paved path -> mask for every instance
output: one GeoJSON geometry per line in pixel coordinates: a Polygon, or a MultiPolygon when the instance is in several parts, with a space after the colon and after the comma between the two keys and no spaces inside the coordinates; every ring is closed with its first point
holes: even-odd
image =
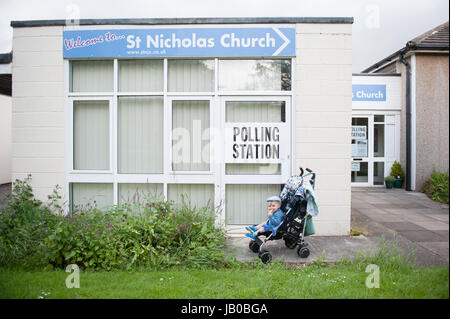
{"type": "MultiPolygon", "coordinates": [[[[431,201],[425,194],[417,192],[407,192],[402,189],[387,190],[383,188],[352,188],[352,228],[362,230],[365,234],[361,236],[312,236],[306,238],[312,255],[305,259],[301,259],[297,256],[296,249],[290,250],[285,247],[283,240],[271,241],[266,246],[273,256],[274,260],[281,260],[287,263],[309,263],[322,257],[332,262],[337,261],[343,257],[354,258],[358,253],[374,251],[379,247],[382,239],[390,246],[395,242],[400,251],[405,255],[413,251],[417,265],[429,266],[436,265],[449,265],[449,206],[431,201]]],[[[228,251],[242,261],[247,261],[258,256],[248,249],[249,240],[244,237],[228,238],[228,251]]]]}

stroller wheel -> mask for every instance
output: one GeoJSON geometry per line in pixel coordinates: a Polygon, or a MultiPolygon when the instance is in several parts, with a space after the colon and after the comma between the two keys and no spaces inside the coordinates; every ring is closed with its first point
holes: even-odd
{"type": "Polygon", "coordinates": [[[259,245],[255,240],[251,240],[249,244],[249,248],[252,252],[257,253],[259,252],[259,245]]]}
{"type": "Polygon", "coordinates": [[[265,264],[269,263],[272,259],[272,255],[268,252],[263,252],[260,256],[261,261],[265,264]]]}
{"type": "Polygon", "coordinates": [[[290,249],[294,249],[296,247],[297,243],[297,242],[291,239],[286,238],[284,241],[285,241],[285,243],[286,247],[290,249]]]}
{"type": "Polygon", "coordinates": [[[304,247],[299,247],[299,250],[298,248],[297,252],[300,258],[307,258],[310,254],[310,250],[308,248],[304,247]]]}

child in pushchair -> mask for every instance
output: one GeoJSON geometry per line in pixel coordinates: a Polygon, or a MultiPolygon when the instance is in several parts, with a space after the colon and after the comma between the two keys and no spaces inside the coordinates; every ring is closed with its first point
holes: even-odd
{"type": "Polygon", "coordinates": [[[298,245],[297,253],[302,258],[307,258],[310,252],[303,237],[314,234],[314,228],[312,222],[312,216],[317,216],[318,210],[314,193],[315,180],[316,174],[307,167],[308,174],[303,175],[303,170],[300,166],[300,174],[292,176],[286,183],[279,197],[274,196],[267,199],[269,210],[269,220],[262,223],[256,226],[247,226],[246,229],[251,232],[245,235],[252,239],[249,245],[250,250],[256,253],[263,263],[271,262],[272,256],[264,247],[268,240],[277,240],[283,238],[285,242],[286,248],[293,249],[298,245]],[[272,208],[272,216],[270,207],[272,203],[276,204],[272,208]],[[265,236],[264,242],[258,237],[265,236]],[[281,218],[281,222],[275,223],[281,218]],[[309,176],[309,179],[304,179],[309,176]]]}

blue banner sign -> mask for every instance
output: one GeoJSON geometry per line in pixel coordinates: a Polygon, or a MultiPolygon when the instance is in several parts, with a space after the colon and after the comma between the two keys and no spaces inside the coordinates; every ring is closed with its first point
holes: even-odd
{"type": "Polygon", "coordinates": [[[63,58],[98,58],[143,57],[244,57],[295,56],[295,28],[259,27],[249,28],[196,28],[134,29],[84,30],[68,30],[63,32],[63,58]]]}
{"type": "Polygon", "coordinates": [[[353,84],[352,87],[352,101],[386,101],[386,85],[358,84],[353,84]]]}

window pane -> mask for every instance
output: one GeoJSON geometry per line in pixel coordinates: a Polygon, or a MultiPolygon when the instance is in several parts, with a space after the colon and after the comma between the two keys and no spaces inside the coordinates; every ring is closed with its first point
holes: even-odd
{"type": "Polygon", "coordinates": [[[164,200],[164,193],[163,184],[152,184],[148,183],[142,184],[128,183],[118,184],[119,196],[119,204],[126,203],[135,203],[133,202],[145,203],[149,200],[158,200],[156,199],[164,200]]]}
{"type": "Polygon", "coordinates": [[[90,207],[91,208],[96,207],[100,209],[113,205],[114,198],[113,195],[113,184],[99,183],[71,183],[72,189],[72,203],[73,211],[84,210],[90,207]]]}
{"type": "Polygon", "coordinates": [[[219,90],[224,91],[282,91],[291,90],[291,60],[219,60],[219,90]]]}
{"type": "Polygon", "coordinates": [[[368,181],[368,162],[358,162],[360,163],[359,170],[357,171],[352,171],[351,174],[351,182],[362,182],[367,183],[368,181]]]}
{"type": "Polygon", "coordinates": [[[281,191],[281,185],[255,185],[226,185],[226,224],[257,224],[267,219],[267,206],[266,199],[271,196],[279,195],[281,191]]]}
{"type": "Polygon", "coordinates": [[[210,147],[209,142],[210,138],[209,133],[210,122],[209,101],[173,101],[172,116],[172,125],[173,129],[172,134],[172,169],[175,171],[209,171],[210,167],[210,147]]]}
{"type": "Polygon", "coordinates": [[[384,122],[384,115],[374,115],[374,121],[377,122],[384,122]]]}
{"type": "Polygon", "coordinates": [[[71,88],[71,92],[113,92],[113,61],[99,61],[71,61],[71,69],[72,75],[71,88]]]}
{"type": "Polygon", "coordinates": [[[120,173],[163,173],[163,136],[164,132],[163,123],[163,97],[120,97],[118,115],[119,134],[118,138],[119,150],[118,168],[120,173]]]}
{"type": "Polygon", "coordinates": [[[281,164],[226,164],[226,174],[229,175],[281,175],[281,164]]]}
{"type": "Polygon", "coordinates": [[[109,126],[109,105],[108,101],[74,101],[74,108],[74,169],[99,170],[109,169],[109,155],[110,149],[109,126]]]}
{"type": "Polygon", "coordinates": [[[384,183],[384,162],[374,162],[374,168],[373,173],[374,171],[374,176],[373,181],[374,185],[383,185],[384,183]]]}
{"type": "Polygon", "coordinates": [[[273,101],[275,102],[267,101],[231,101],[226,103],[226,122],[285,122],[285,101],[273,101]]]}
{"type": "Polygon", "coordinates": [[[168,184],[168,200],[173,202],[177,205],[181,205],[183,198],[186,204],[188,204],[192,207],[202,208],[205,207],[213,209],[214,207],[214,185],[210,184],[168,184]]]}
{"type": "Polygon", "coordinates": [[[152,91],[154,92],[163,91],[163,86],[164,82],[163,75],[164,74],[163,67],[163,60],[121,60],[119,63],[119,91],[124,92],[133,92],[152,91]]]}
{"type": "Polygon", "coordinates": [[[384,157],[384,128],[385,128],[384,124],[374,124],[374,157],[384,157]]]}
{"type": "Polygon", "coordinates": [[[214,91],[214,60],[168,60],[168,90],[171,92],[210,92],[214,91]]]}

